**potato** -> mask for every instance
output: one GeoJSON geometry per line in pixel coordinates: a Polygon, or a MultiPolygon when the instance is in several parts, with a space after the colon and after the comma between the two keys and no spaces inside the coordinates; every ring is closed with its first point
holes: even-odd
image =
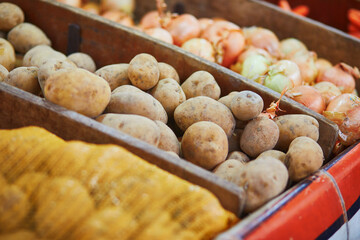
{"type": "Polygon", "coordinates": [[[120,86],[116,88],[112,91],[112,94],[123,92],[136,92],[143,93],[145,92],[136,87],[131,85],[123,85],[121,86],[120,86]]]}
{"type": "Polygon", "coordinates": [[[234,130],[235,126],[235,120],[230,110],[224,105],[215,100],[205,96],[199,96],[187,100],[176,108],[174,112],[174,118],[176,123],[180,129],[184,131],[193,124],[200,121],[210,121],[215,123],[222,127],[225,132],[227,136],[231,136],[234,130]]]}
{"type": "Polygon", "coordinates": [[[25,193],[30,202],[33,204],[37,198],[37,191],[39,187],[43,182],[47,181],[48,177],[47,174],[38,172],[32,172],[23,174],[18,178],[17,178],[14,184],[19,187],[22,192],[25,193]]]}
{"type": "Polygon", "coordinates": [[[129,114],[115,114],[109,113],[107,114],[103,114],[96,118],[96,120],[108,126],[116,129],[124,133],[158,147],[160,140],[160,130],[157,124],[153,121],[148,118],[142,116],[129,114]]]}
{"type": "Polygon", "coordinates": [[[242,150],[240,149],[240,145],[239,143],[241,138],[242,132],[243,134],[243,129],[235,129],[231,135],[232,136],[228,137],[229,148],[228,152],[238,151],[242,150]]]}
{"type": "Polygon", "coordinates": [[[9,73],[9,72],[4,66],[0,65],[0,82],[3,82],[9,73]]]}
{"type": "Polygon", "coordinates": [[[7,187],[7,181],[4,176],[0,173],[0,189],[3,189],[6,185],[7,187]]]}
{"type": "Polygon", "coordinates": [[[249,156],[254,158],[263,152],[274,148],[279,138],[279,129],[275,123],[275,122],[267,118],[259,118],[254,119],[247,124],[241,137],[240,144],[241,149],[249,156]]]}
{"type": "Polygon", "coordinates": [[[228,142],[226,134],[222,128],[216,124],[212,122],[205,121],[201,121],[193,124],[186,130],[183,136],[181,144],[181,149],[185,159],[197,165],[209,170],[213,169],[215,166],[224,161],[227,155],[228,147],[228,142]]]}
{"type": "Polygon", "coordinates": [[[250,160],[248,156],[244,153],[240,151],[235,151],[231,152],[228,156],[227,159],[231,159],[239,161],[243,163],[249,162],[250,160]]]}
{"type": "Polygon", "coordinates": [[[75,228],[89,216],[91,215],[94,210],[94,203],[85,187],[77,180],[67,177],[55,177],[48,180],[41,184],[38,190],[38,197],[36,203],[36,211],[34,215],[34,218],[38,235],[47,239],[70,239],[68,238],[75,228]]]}
{"type": "Polygon", "coordinates": [[[240,92],[234,91],[225,96],[221,97],[218,101],[225,105],[229,108],[230,108],[231,102],[234,96],[238,93],[240,92]]]}
{"type": "Polygon", "coordinates": [[[36,67],[20,67],[11,71],[7,76],[4,81],[6,83],[28,92],[35,94],[39,94],[41,90],[38,81],[38,68],[36,67]]]}
{"type": "Polygon", "coordinates": [[[78,68],[76,69],[68,70],[66,69],[58,71],[50,76],[46,81],[44,91],[45,98],[54,103],[85,115],[89,117],[96,117],[102,113],[110,101],[111,91],[109,85],[105,80],[86,70],[78,68]]]}
{"type": "Polygon", "coordinates": [[[185,94],[187,99],[199,96],[206,96],[216,100],[218,100],[220,96],[221,92],[220,88],[215,79],[209,72],[203,71],[198,71],[194,73],[191,76],[185,80],[181,86],[185,94]]]}
{"type": "Polygon", "coordinates": [[[47,79],[53,74],[59,70],[63,69],[67,69],[71,70],[72,69],[76,69],[77,67],[74,63],[66,59],[67,60],[61,60],[54,58],[50,58],[45,60],[44,60],[43,64],[39,67],[38,76],[38,82],[42,90],[43,91],[46,79],[47,79]]]}
{"type": "Polygon", "coordinates": [[[158,64],[159,72],[160,72],[159,79],[160,80],[167,78],[171,78],[175,80],[176,82],[180,84],[180,79],[178,74],[176,70],[172,66],[168,64],[163,62],[159,62],[158,64]]]}
{"type": "Polygon", "coordinates": [[[23,65],[26,66],[35,66],[39,68],[46,61],[51,58],[63,61],[67,61],[67,57],[62,53],[54,50],[49,46],[45,45],[39,45],[29,50],[24,56],[23,61],[23,65]]]}
{"type": "Polygon", "coordinates": [[[128,70],[129,64],[121,63],[123,64],[114,64],[105,66],[99,69],[95,72],[95,74],[105,79],[109,84],[112,91],[118,87],[124,85],[126,85],[131,84],[129,79],[128,76],[128,70]]]}
{"type": "Polygon", "coordinates": [[[312,173],[318,170],[322,166],[324,158],[322,149],[317,142],[310,138],[302,136],[303,137],[298,137],[292,141],[286,154],[285,161],[286,166],[288,167],[290,179],[295,182],[299,181],[308,176],[312,173]]]}
{"type": "Polygon", "coordinates": [[[238,184],[241,171],[241,168],[245,166],[245,163],[234,159],[229,159],[227,160],[226,160],[217,166],[213,171],[214,174],[221,178],[233,183],[238,184]]]}
{"type": "Polygon", "coordinates": [[[288,115],[279,116],[273,119],[278,126],[280,131],[279,139],[275,148],[282,151],[287,151],[290,144],[294,139],[298,137],[303,136],[309,137],[316,141],[319,139],[319,124],[317,120],[311,116],[299,114],[286,114],[288,115]]]}
{"type": "Polygon", "coordinates": [[[15,52],[13,46],[6,40],[2,38],[0,38],[0,65],[4,66],[8,71],[10,71],[14,68],[16,59],[15,54],[15,52]]]}
{"type": "Polygon", "coordinates": [[[8,185],[0,189],[0,232],[5,232],[13,230],[20,227],[28,215],[31,206],[26,195],[15,185],[8,185]]]}
{"type": "Polygon", "coordinates": [[[260,159],[251,161],[244,166],[241,170],[239,181],[238,185],[243,187],[247,195],[244,211],[247,213],[251,212],[255,210],[261,206],[274,197],[283,192],[287,184],[288,178],[288,172],[284,164],[278,160],[273,158],[271,159],[260,159]]]}
{"type": "Polygon", "coordinates": [[[130,61],[128,71],[128,76],[132,84],[142,90],[148,90],[155,86],[158,83],[160,74],[157,60],[149,54],[143,53],[137,55],[130,61]]]}
{"type": "Polygon", "coordinates": [[[165,110],[162,106],[161,103],[149,94],[144,92],[130,91],[132,92],[119,92],[111,94],[111,98],[106,110],[106,112],[111,113],[130,114],[134,114],[142,116],[149,118],[153,120],[158,120],[167,123],[168,118],[165,110]]]}
{"type": "Polygon", "coordinates": [[[0,239],[3,240],[41,240],[34,232],[27,230],[21,230],[14,232],[0,235],[0,239]]]}
{"type": "Polygon", "coordinates": [[[175,134],[167,125],[160,121],[155,121],[156,125],[159,127],[160,131],[160,141],[158,145],[158,149],[159,148],[166,151],[170,151],[175,153],[178,155],[179,155],[180,149],[180,144],[175,134]]]}
{"type": "Polygon", "coordinates": [[[30,23],[21,23],[12,29],[8,34],[8,40],[14,47],[16,51],[24,54],[32,48],[38,45],[47,45],[51,46],[51,41],[50,41],[42,30],[36,26],[30,23]]]}
{"type": "Polygon", "coordinates": [[[283,163],[284,163],[286,154],[280,151],[276,150],[268,150],[264,152],[259,155],[256,159],[264,158],[268,158],[269,157],[274,158],[279,160],[283,163]]]}
{"type": "Polygon", "coordinates": [[[78,67],[87,70],[91,72],[95,72],[96,70],[96,65],[94,61],[91,57],[91,56],[85,53],[77,52],[69,55],[67,58],[73,62],[78,67]]]}
{"type": "Polygon", "coordinates": [[[178,83],[173,79],[169,78],[165,78],[165,79],[160,80],[156,86],[150,91],[150,94],[160,102],[169,116],[173,116],[173,114],[177,106],[184,102],[186,99],[186,97],[182,89],[178,83]]]}
{"type": "Polygon", "coordinates": [[[24,22],[24,14],[22,10],[16,5],[11,3],[5,2],[1,3],[0,4],[0,30],[3,31],[8,31],[10,30],[19,24],[24,22]]]}
{"type": "Polygon", "coordinates": [[[233,95],[233,97],[230,104],[230,108],[232,112],[237,119],[242,121],[246,121],[252,119],[256,117],[262,112],[264,105],[264,103],[261,97],[257,94],[251,91],[242,91],[233,95]]]}

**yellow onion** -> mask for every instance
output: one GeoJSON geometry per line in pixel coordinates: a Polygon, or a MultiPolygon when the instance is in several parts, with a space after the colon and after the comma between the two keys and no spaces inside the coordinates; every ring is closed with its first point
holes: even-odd
{"type": "Polygon", "coordinates": [[[264,49],[265,50],[270,53],[273,57],[278,58],[280,57],[280,52],[279,47],[280,43],[279,40],[275,34],[271,31],[267,29],[258,27],[249,27],[251,28],[246,28],[244,29],[244,33],[247,45],[251,45],[255,47],[264,49]]]}
{"type": "Polygon", "coordinates": [[[215,51],[211,43],[208,41],[204,39],[200,38],[194,38],[185,42],[181,47],[181,48],[205,59],[210,61],[215,62],[215,51]]]}
{"type": "Polygon", "coordinates": [[[308,51],[307,48],[304,43],[303,44],[300,40],[293,38],[288,38],[281,41],[280,42],[280,47],[279,47],[282,60],[283,59],[289,59],[296,53],[300,51],[308,51]]]}
{"type": "Polygon", "coordinates": [[[346,112],[346,117],[342,123],[339,127],[340,132],[339,133],[340,139],[342,143],[346,146],[348,146],[354,143],[359,139],[360,139],[360,105],[346,112]]]}
{"type": "Polygon", "coordinates": [[[166,30],[172,35],[173,39],[175,45],[180,46],[189,39],[198,37],[200,33],[200,25],[198,21],[193,15],[187,14],[183,14],[171,20],[165,27],[166,30]]]}
{"type": "Polygon", "coordinates": [[[173,44],[173,39],[171,35],[167,30],[160,28],[149,28],[144,30],[145,33],[155,38],[171,44],[173,44]]]}
{"type": "Polygon", "coordinates": [[[101,0],[100,5],[103,12],[111,10],[119,10],[127,14],[132,14],[134,10],[135,6],[135,1],[133,0],[101,0]]]}
{"type": "Polygon", "coordinates": [[[153,28],[161,28],[161,20],[159,16],[158,11],[151,11],[147,13],[141,18],[141,19],[139,24],[140,28],[144,29],[153,28]]]}
{"type": "Polygon", "coordinates": [[[241,69],[240,74],[249,79],[257,82],[263,84],[262,80],[264,75],[268,72],[270,64],[272,64],[265,57],[259,54],[253,54],[246,58],[242,65],[241,69]]]}
{"type": "Polygon", "coordinates": [[[341,112],[345,113],[349,110],[359,105],[360,103],[360,98],[353,94],[346,93],[338,96],[329,102],[328,107],[327,105],[326,111],[341,112]]]}
{"type": "Polygon", "coordinates": [[[318,78],[322,72],[323,72],[327,69],[332,67],[333,65],[327,60],[322,58],[318,58],[317,60],[316,58],[315,65],[318,70],[318,78]]]}
{"type": "Polygon", "coordinates": [[[310,86],[298,86],[286,92],[286,96],[291,98],[296,101],[302,104],[312,110],[316,112],[321,113],[325,110],[325,103],[319,92],[314,88],[310,86]]]}
{"type": "Polygon", "coordinates": [[[318,71],[315,64],[317,57],[316,53],[311,51],[304,52],[302,51],[298,51],[289,59],[294,62],[298,65],[298,66],[300,70],[301,76],[304,83],[308,85],[311,85],[315,83],[315,80],[318,74],[318,71]]]}
{"type": "Polygon", "coordinates": [[[337,86],[330,82],[318,82],[320,83],[316,83],[313,87],[319,91],[324,100],[326,105],[328,105],[332,99],[333,100],[336,97],[340,95],[341,95],[341,91],[337,88],[337,86]]]}

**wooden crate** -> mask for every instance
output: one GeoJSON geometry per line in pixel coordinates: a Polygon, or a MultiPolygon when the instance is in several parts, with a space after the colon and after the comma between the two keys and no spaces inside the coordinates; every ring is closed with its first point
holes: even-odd
{"type": "MultiPolygon", "coordinates": [[[[251,90],[261,95],[266,106],[279,98],[279,94],[260,85],[248,80],[233,72],[216,64],[206,61],[184,51],[177,47],[157,41],[140,32],[125,27],[89,13],[49,0],[12,0],[12,3],[19,5],[25,13],[26,20],[40,27],[48,36],[51,40],[54,48],[65,53],[80,51],[90,54],[94,59],[98,67],[115,63],[128,62],[137,54],[144,52],[152,54],[159,61],[167,62],[177,69],[182,80],[186,79],[189,75],[198,70],[205,70],[213,74],[220,86],[224,95],[232,91],[251,90]]],[[[0,128],[12,128],[30,125],[36,125],[41,126],[67,140],[74,139],[97,143],[115,143],[125,147],[146,160],[178,176],[208,189],[216,195],[225,208],[237,214],[241,213],[244,200],[244,193],[242,189],[232,184],[218,178],[209,172],[186,161],[178,159],[156,148],[138,140],[118,132],[91,119],[58,106],[38,97],[4,84],[0,83],[0,128]]],[[[320,127],[320,137],[319,142],[328,160],[337,135],[337,126],[322,116],[285,97],[282,99],[280,107],[288,113],[301,113],[311,115],[319,121],[320,127]]]]}

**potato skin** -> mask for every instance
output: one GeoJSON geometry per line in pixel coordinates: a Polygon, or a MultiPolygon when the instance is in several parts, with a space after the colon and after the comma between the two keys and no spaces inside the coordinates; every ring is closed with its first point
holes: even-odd
{"type": "Polygon", "coordinates": [[[20,67],[13,70],[9,73],[4,81],[5,82],[10,85],[14,86],[28,92],[35,94],[39,94],[41,90],[38,81],[38,68],[36,67],[20,67]]]}
{"type": "Polygon", "coordinates": [[[180,129],[184,131],[193,124],[200,121],[208,121],[213,122],[217,124],[222,127],[225,132],[227,136],[231,136],[234,130],[235,126],[235,120],[230,110],[226,106],[219,102],[215,100],[205,96],[199,96],[187,100],[176,108],[174,114],[174,118],[176,123],[180,129]]]}
{"type": "Polygon", "coordinates": [[[289,172],[290,179],[295,182],[299,181],[308,176],[312,173],[318,170],[322,166],[324,158],[322,149],[317,142],[310,138],[302,136],[295,139],[291,142],[290,146],[285,158],[285,163],[288,168],[289,172]]]}
{"type": "Polygon", "coordinates": [[[238,93],[240,92],[234,91],[228,94],[229,95],[224,96],[217,100],[226,106],[230,109],[231,103],[232,100],[234,96],[238,93]]]}
{"type": "Polygon", "coordinates": [[[158,146],[160,139],[160,130],[157,124],[153,121],[148,118],[142,116],[129,114],[115,114],[109,113],[107,114],[103,114],[96,118],[96,120],[108,126],[116,129],[122,132],[155,146],[158,146]]]}
{"type": "Polygon", "coordinates": [[[234,151],[228,154],[227,159],[231,159],[236,160],[240,162],[245,163],[250,161],[250,158],[244,153],[240,151],[234,151]]]}
{"type": "Polygon", "coordinates": [[[45,98],[54,103],[80,113],[89,117],[96,117],[102,113],[110,101],[111,91],[109,85],[105,80],[86,70],[78,68],[76,69],[68,70],[66,69],[58,71],[50,76],[46,81],[44,91],[45,98]]]}
{"type": "Polygon", "coordinates": [[[286,154],[280,151],[276,150],[268,150],[266,151],[265,151],[258,156],[257,159],[263,158],[267,158],[269,157],[274,158],[280,160],[283,164],[285,161],[286,154]]]}
{"type": "Polygon", "coordinates": [[[275,148],[282,151],[286,152],[291,142],[296,138],[302,136],[306,136],[311,138],[315,141],[319,140],[319,125],[318,121],[314,118],[310,116],[301,114],[286,114],[288,115],[279,116],[274,118],[274,122],[278,125],[280,132],[279,140],[275,148]]]}
{"type": "Polygon", "coordinates": [[[158,83],[160,74],[157,60],[150,54],[143,53],[137,55],[130,61],[128,71],[128,76],[132,84],[142,90],[148,90],[155,86],[158,83]]]}
{"type": "Polygon", "coordinates": [[[14,4],[6,2],[2,2],[4,3],[0,3],[0,31],[8,31],[24,21],[24,14],[20,7],[14,4]]]}
{"type": "Polygon", "coordinates": [[[67,58],[74,63],[77,67],[87,70],[91,72],[95,72],[96,70],[96,65],[94,61],[91,57],[91,56],[85,53],[80,52],[76,52],[69,55],[67,58]]]}
{"type": "Polygon", "coordinates": [[[10,44],[10,42],[2,38],[0,38],[0,53],[1,51],[0,58],[0,65],[4,66],[8,71],[10,71],[14,68],[16,59],[14,47],[10,44]]]}
{"type": "Polygon", "coordinates": [[[126,85],[131,84],[129,79],[128,76],[128,70],[129,64],[122,63],[120,64],[113,64],[105,66],[99,69],[95,72],[95,74],[105,79],[109,84],[112,91],[118,87],[124,85],[126,85]]]}
{"type": "Polygon", "coordinates": [[[9,73],[9,72],[5,67],[0,64],[0,82],[3,82],[9,73]]]}
{"type": "Polygon", "coordinates": [[[267,118],[263,118],[259,117],[259,118],[254,119],[247,124],[241,137],[240,144],[241,149],[249,156],[254,158],[263,152],[274,148],[279,138],[279,129],[275,123],[271,120],[267,118]]]}
{"type": "Polygon", "coordinates": [[[246,192],[248,197],[247,197],[244,210],[247,213],[251,212],[255,210],[264,204],[268,201],[282,192],[285,188],[287,184],[288,178],[288,172],[284,164],[276,159],[273,158],[269,159],[259,159],[251,161],[244,166],[240,174],[240,180],[238,185],[243,187],[246,192]]]}
{"type": "Polygon", "coordinates": [[[230,137],[228,137],[229,149],[228,151],[231,152],[237,151],[241,151],[239,141],[240,143],[241,136],[243,132],[243,129],[238,129],[236,127],[230,137]]]}
{"type": "Polygon", "coordinates": [[[178,74],[176,70],[172,66],[168,64],[163,62],[159,62],[158,64],[159,72],[160,72],[159,79],[160,80],[167,78],[171,78],[175,80],[176,82],[180,84],[180,79],[178,74]]]}
{"type": "Polygon", "coordinates": [[[160,141],[158,145],[158,149],[159,148],[166,151],[170,151],[176,153],[178,156],[180,152],[180,144],[174,132],[164,123],[160,121],[155,121],[156,125],[159,127],[160,133],[160,141]]]}
{"type": "Polygon", "coordinates": [[[23,65],[26,66],[35,66],[39,68],[43,64],[51,58],[52,59],[56,59],[61,61],[65,61],[68,59],[67,58],[63,53],[53,50],[50,46],[46,45],[39,45],[32,48],[24,55],[23,60],[23,65]]]}
{"type": "Polygon", "coordinates": [[[140,115],[149,118],[153,120],[158,120],[167,123],[168,118],[165,110],[162,106],[161,103],[149,94],[144,92],[140,92],[134,91],[128,92],[122,91],[124,92],[119,92],[111,94],[111,98],[106,110],[109,113],[132,114],[140,115]]]}
{"type": "Polygon", "coordinates": [[[116,88],[112,91],[112,94],[123,92],[136,92],[143,93],[145,92],[136,87],[131,85],[122,85],[116,88]]]}
{"type": "Polygon", "coordinates": [[[189,78],[185,80],[181,86],[185,94],[187,99],[199,96],[206,96],[211,98],[217,100],[219,99],[221,92],[220,88],[215,79],[209,72],[203,71],[197,71],[192,74],[189,78]]]}
{"type": "Polygon", "coordinates": [[[245,163],[234,159],[228,159],[218,165],[213,171],[214,174],[221,178],[233,183],[238,184],[241,171],[241,168],[245,166],[245,163]]]}
{"type": "Polygon", "coordinates": [[[47,45],[51,46],[51,41],[50,41],[42,30],[36,26],[30,23],[25,22],[18,25],[11,30],[8,34],[8,38],[9,42],[13,45],[16,51],[24,54],[32,48],[38,45],[47,45]]]}
{"type": "Polygon", "coordinates": [[[150,94],[160,102],[169,116],[173,116],[173,114],[177,106],[184,102],[186,99],[186,97],[182,89],[178,83],[173,79],[169,78],[165,78],[165,79],[160,80],[156,86],[150,91],[150,94]]]}
{"type": "Polygon", "coordinates": [[[256,117],[262,112],[264,105],[262,98],[257,94],[251,91],[241,91],[233,96],[230,104],[230,108],[236,119],[243,121],[251,120],[252,119],[256,117]]]}
{"type": "Polygon", "coordinates": [[[193,124],[186,130],[182,138],[181,149],[185,159],[197,165],[209,170],[213,169],[215,166],[224,161],[227,155],[228,148],[228,144],[227,137],[224,131],[221,127],[214,123],[206,121],[201,121],[193,124]]]}

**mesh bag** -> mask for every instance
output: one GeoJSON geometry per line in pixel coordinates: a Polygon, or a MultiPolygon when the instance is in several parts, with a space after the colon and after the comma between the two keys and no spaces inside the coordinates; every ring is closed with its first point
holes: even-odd
{"type": "Polygon", "coordinates": [[[0,130],[0,239],[74,239],[78,240],[133,239],[208,239],[225,230],[237,221],[235,216],[221,207],[217,199],[208,191],[191,184],[148,163],[124,149],[114,145],[97,145],[74,141],[66,142],[43,129],[36,127],[28,127],[14,130],[0,130]]]}

